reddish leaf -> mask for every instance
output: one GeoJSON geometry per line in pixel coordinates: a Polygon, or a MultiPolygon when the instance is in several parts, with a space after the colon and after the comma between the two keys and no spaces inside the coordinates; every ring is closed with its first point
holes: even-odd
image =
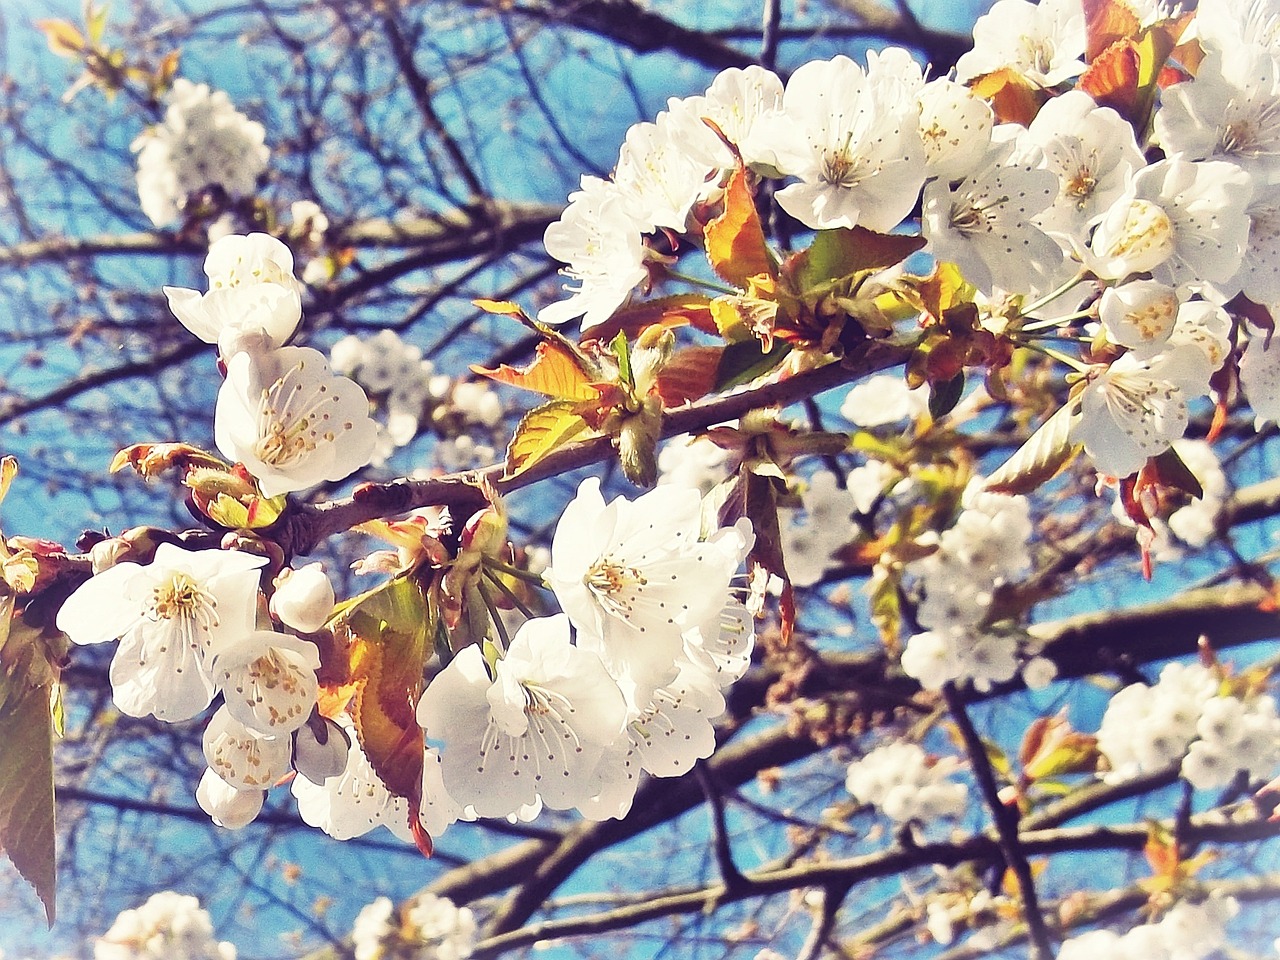
{"type": "Polygon", "coordinates": [[[1132,39],[1118,41],[1096,56],[1078,81],[1078,89],[1087,93],[1100,105],[1110,107],[1128,119],[1132,119],[1136,110],[1141,63],[1137,47],[1132,39]]]}
{"type": "Polygon", "coordinates": [[[714,334],[718,331],[711,312],[711,298],[701,294],[684,293],[645,301],[619,309],[607,320],[591,328],[585,338],[610,342],[620,332],[627,334],[629,339],[635,340],[643,330],[655,324],[670,328],[691,326],[702,332],[714,334]]]}
{"type": "Polygon", "coordinates": [[[1028,126],[1048,98],[1047,94],[1011,67],[1007,67],[977,78],[969,84],[971,88],[977,95],[989,100],[999,122],[1015,122],[1028,126]]]}
{"type": "Polygon", "coordinates": [[[553,401],[529,412],[518,425],[507,450],[506,471],[507,476],[515,476],[529,469],[554,451],[591,430],[590,426],[579,411],[577,404],[567,401],[553,401]]]}
{"type": "Polygon", "coordinates": [[[1086,62],[1092,62],[1115,42],[1135,37],[1141,28],[1140,20],[1128,5],[1118,0],[1083,0],[1086,22],[1087,45],[1086,62]]]}
{"type": "Polygon", "coordinates": [[[657,391],[665,407],[675,407],[699,399],[716,389],[720,362],[725,348],[720,346],[693,346],[677,352],[662,367],[657,377],[657,391]]]}
{"type": "Polygon", "coordinates": [[[724,195],[724,212],[707,224],[705,231],[706,254],[713,268],[720,277],[740,288],[745,288],[750,278],[764,274],[776,275],[776,265],[768,249],[752,193],[747,184],[745,169],[740,165],[731,176],[724,195]]]}

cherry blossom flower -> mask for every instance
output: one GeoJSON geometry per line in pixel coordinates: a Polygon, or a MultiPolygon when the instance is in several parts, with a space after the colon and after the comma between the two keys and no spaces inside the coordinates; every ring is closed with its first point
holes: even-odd
{"type": "Polygon", "coordinates": [[[145,567],[125,560],[92,577],[67,599],[57,614],[57,625],[74,643],[91,644],[119,638],[121,642],[112,660],[110,674],[116,706],[128,716],[154,715],[161,720],[176,721],[190,718],[208,706],[216,689],[210,669],[215,655],[253,632],[259,569],[267,559],[235,551],[210,550],[190,552],[169,544],[159,545],[153,562],[145,567]]]}
{"type": "Polygon", "coordinates": [[[1194,345],[1180,345],[1147,361],[1130,354],[1122,356],[1090,381],[1081,395],[1081,417],[1072,427],[1072,440],[1082,443],[1101,474],[1123,478],[1138,471],[1150,457],[1165,451],[1187,429],[1187,399],[1206,394],[1211,370],[1204,352],[1194,345]]]}
{"type": "Polygon", "coordinates": [[[1180,303],[1175,288],[1152,280],[1137,280],[1113,287],[1108,287],[1103,293],[1099,303],[1099,316],[1110,342],[1130,348],[1141,358],[1149,358],[1157,353],[1173,332],[1180,303]]]}
{"type": "Polygon", "coordinates": [[[777,202],[790,214],[813,229],[861,226],[884,233],[894,228],[913,208],[925,175],[925,151],[919,132],[919,107],[915,98],[924,82],[920,68],[902,49],[892,48],[879,54],[869,52],[866,72],[846,56],[803,64],[789,79],[784,96],[784,115],[763,125],[777,146],[777,169],[781,174],[796,176],[801,182],[778,191],[777,202]]]}
{"type": "Polygon", "coordinates": [[[156,226],[166,226],[178,218],[188,195],[204,187],[219,186],[234,198],[251,194],[259,175],[265,169],[270,153],[265,144],[265,128],[235,109],[224,91],[213,91],[205,84],[195,84],[182,77],[175,79],[169,92],[163,121],[140,135],[131,146],[138,154],[137,183],[142,210],[156,226]]]}
{"type": "Polygon", "coordinates": [[[1243,262],[1236,278],[1244,294],[1256,303],[1269,304],[1280,301],[1280,272],[1274,268],[1280,261],[1280,187],[1268,186],[1259,188],[1246,210],[1250,226],[1243,262]]]}
{"type": "Polygon", "coordinates": [[[976,23],[973,30],[974,48],[957,61],[957,80],[963,83],[1004,68],[1011,69],[1039,86],[1052,87],[1083,72],[1087,40],[1085,15],[1080,0],[1049,0],[1036,4],[1021,0],[999,0],[976,23]]]}
{"type": "Polygon", "coordinates": [[[1100,277],[1119,279],[1134,273],[1150,272],[1153,278],[1173,286],[1208,280],[1227,298],[1236,291],[1231,282],[1238,271],[1248,238],[1249,224],[1245,211],[1253,192],[1252,179],[1236,165],[1221,161],[1190,161],[1175,156],[1150,165],[1137,172],[1127,193],[1108,210],[1094,232],[1087,262],[1100,277]]]}
{"type": "Polygon", "coordinates": [[[653,690],[674,676],[676,662],[684,647],[683,633],[720,614],[728,598],[729,581],[745,557],[749,535],[737,529],[723,529],[706,541],[701,541],[701,497],[693,490],[663,484],[633,501],[618,498],[606,505],[599,491],[598,479],[584,479],[574,500],[565,508],[552,542],[552,564],[546,576],[561,606],[579,632],[578,645],[598,653],[615,679],[623,683],[635,702],[646,703],[653,690]]]}
{"type": "Polygon", "coordinates": [[[227,363],[227,378],[218,393],[214,426],[215,441],[222,454],[243,464],[258,481],[264,495],[269,496],[305,489],[323,481],[339,481],[368,463],[376,440],[377,426],[369,416],[367,398],[356,382],[331,374],[323,355],[311,348],[287,347],[261,355],[240,352],[227,363]]]}
{"type": "Polygon", "coordinates": [[[1033,218],[1045,210],[1059,193],[1058,176],[1047,170],[1003,162],[1013,147],[1006,142],[993,147],[986,161],[970,176],[955,184],[940,180],[931,182],[924,189],[922,229],[936,258],[956,264],[968,281],[987,293],[995,287],[1031,292],[1050,289],[1063,267],[1064,255],[1058,244],[1033,223],[1033,218]]]}
{"type": "Polygon", "coordinates": [[[686,150],[683,132],[686,125],[676,121],[665,111],[652,122],[635,123],[628,131],[620,153],[614,176],[615,189],[632,221],[644,232],[663,227],[679,232],[684,232],[690,210],[706,190],[710,168],[686,150]]]}
{"type": "Polygon", "coordinates": [[[880,746],[849,766],[845,785],[857,801],[878,806],[887,816],[899,822],[914,820],[927,821],[946,816],[959,816],[966,808],[967,788],[964,784],[944,779],[960,767],[954,757],[932,762],[919,744],[899,742],[880,746]]]}
{"type": "Polygon", "coordinates": [[[1083,247],[1087,239],[1089,226],[1097,220],[1124,194],[1131,175],[1146,164],[1129,124],[1112,109],[1098,106],[1086,93],[1070,91],[1045,103],[1017,144],[1023,158],[1054,173],[1061,187],[1050,206],[1036,216],[1036,223],[1047,232],[1063,239],[1068,249],[1083,247]]]}
{"type": "Polygon", "coordinates": [[[584,330],[604,322],[627,300],[636,286],[647,279],[641,226],[628,211],[627,202],[616,185],[609,181],[583,176],[581,190],[570,195],[569,204],[559,220],[547,227],[543,243],[550,256],[568,264],[562,272],[580,284],[568,299],[547,305],[539,311],[539,319],[548,323],[562,323],[582,315],[584,330]]]}
{"type": "Polygon", "coordinates": [[[1246,397],[1255,414],[1255,427],[1260,428],[1268,421],[1280,422],[1280,343],[1272,337],[1269,345],[1266,337],[1251,337],[1246,343],[1239,365],[1241,383],[1246,397]]]}
{"type": "Polygon", "coordinates": [[[225,705],[216,711],[206,727],[203,739],[204,756],[212,772],[230,786],[239,790],[266,790],[291,772],[291,740],[287,737],[264,737],[237,720],[225,705]]]}
{"type": "Polygon", "coordinates": [[[254,821],[261,810],[265,799],[266,791],[261,789],[238,789],[225,781],[211,769],[206,769],[196,790],[196,798],[199,806],[208,814],[215,825],[232,830],[239,829],[254,821]]]}
{"type": "Polygon", "coordinates": [[[986,154],[991,142],[994,116],[991,106],[966,86],[944,77],[925,83],[918,96],[920,107],[919,130],[925,153],[927,174],[946,180],[960,179],[973,171],[986,154]]]}
{"type": "Polygon", "coordinates": [[[296,329],[301,317],[301,284],[293,277],[293,254],[282,242],[266,234],[256,233],[247,236],[229,235],[213,243],[206,257],[204,268],[211,288],[203,296],[193,289],[164,287],[171,311],[187,329],[205,342],[218,344],[224,360],[249,343],[258,349],[282,347],[296,329]]]}
{"type": "Polygon", "coordinates": [[[927,390],[923,387],[914,389],[910,388],[902,376],[883,374],[870,377],[852,387],[841,404],[840,414],[851,423],[866,428],[880,427],[914,419],[928,410],[927,390]]]}
{"type": "Polygon", "coordinates": [[[490,667],[480,646],[464,648],[428,686],[418,706],[418,719],[430,740],[440,742],[443,781],[450,797],[484,817],[505,816],[540,798],[550,808],[567,809],[591,799],[602,787],[598,768],[605,751],[621,734],[626,717],[625,699],[596,654],[571,644],[568,618],[561,615],[526,622],[512,639],[510,649],[490,667]]]}
{"type": "Polygon", "coordinates": [[[1195,35],[1207,52],[1234,55],[1243,49],[1261,48],[1280,56],[1280,16],[1273,0],[1202,0],[1197,5],[1194,26],[1195,35]]]}
{"type": "Polygon", "coordinates": [[[706,118],[713,121],[727,140],[736,147],[747,165],[760,164],[772,166],[776,158],[773,145],[760,133],[759,120],[776,115],[782,109],[783,83],[773,72],[756,65],[743,68],[729,68],[720,72],[704,95],[670,100],[667,107],[673,123],[677,125],[685,150],[693,160],[708,169],[725,169],[733,165],[733,157],[720,139],[701,119],[706,118]]]}
{"type": "Polygon", "coordinates": [[[340,774],[326,779],[322,785],[317,785],[304,776],[294,777],[289,788],[297,801],[300,815],[306,823],[323,831],[334,839],[345,840],[364,835],[379,826],[385,826],[397,837],[407,842],[412,840],[409,824],[409,804],[404,798],[392,795],[374,771],[356,736],[351,720],[344,716],[337,720],[347,734],[349,745],[346,765],[340,774]]]}
{"type": "Polygon", "coordinates": [[[1264,49],[1244,47],[1207,55],[1191,81],[1176,84],[1162,91],[1160,108],[1154,116],[1155,137],[1167,154],[1180,154],[1189,160],[1215,159],[1231,161],[1249,173],[1259,184],[1280,182],[1280,57],[1264,49]]]}
{"type": "Polygon", "coordinates": [[[232,943],[215,941],[211,917],[200,906],[197,898],[164,890],[152,896],[139,907],[121,912],[106,933],[94,943],[94,960],[236,960],[236,949],[232,943]]]}
{"type": "Polygon", "coordinates": [[[319,652],[314,644],[291,635],[259,630],[218,653],[211,664],[215,680],[223,694],[226,708],[235,719],[260,735],[274,737],[285,736],[300,727],[307,719],[316,703],[318,687],[315,672],[320,666],[319,652]]]}

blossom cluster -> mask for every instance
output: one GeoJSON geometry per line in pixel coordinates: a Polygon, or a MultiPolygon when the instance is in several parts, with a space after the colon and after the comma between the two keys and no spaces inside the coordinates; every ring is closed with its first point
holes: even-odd
{"type": "Polygon", "coordinates": [[[989,629],[992,602],[999,587],[1015,582],[1031,569],[1029,546],[1033,530],[1027,498],[986,492],[977,478],[965,488],[954,524],[937,535],[935,551],[905,567],[915,582],[918,600],[914,617],[926,631],[912,635],[902,655],[902,669],[928,689],[938,689],[948,682],[970,682],[980,689],[1012,679],[1021,668],[1028,683],[1039,687],[1053,677],[1053,666],[1013,632],[989,629]]]}
{"type": "Polygon", "coordinates": [[[729,587],[752,542],[746,525],[721,529],[704,539],[701,533],[702,498],[693,489],[664,485],[632,501],[621,498],[605,503],[596,480],[586,480],[564,512],[554,534],[547,580],[564,614],[523,622],[504,651],[491,644],[461,650],[431,682],[418,705],[418,718],[439,761],[426,764],[440,779],[432,788],[479,817],[511,816],[534,805],[577,810],[594,819],[621,817],[630,809],[641,771],[660,776],[680,776],[715,748],[713,720],[725,710],[722,688],[739,678],[749,665],[754,633],[751,615],[729,587]]]}
{"type": "Polygon", "coordinates": [[[217,941],[214,936],[211,919],[195,897],[164,890],[152,896],[141,906],[121,912],[108,931],[94,943],[94,960],[236,960],[236,949],[231,943],[217,941]]]}
{"type": "Polygon", "coordinates": [[[845,786],[858,802],[874,805],[890,818],[900,823],[915,821],[927,824],[939,818],[959,816],[965,811],[969,792],[965,784],[946,779],[961,766],[955,758],[933,759],[916,743],[897,742],[878,747],[848,767],[845,786]]]}
{"type": "MultiPolygon", "coordinates": [[[[1231,359],[1260,421],[1280,416],[1280,352],[1233,320],[1224,306],[1238,294],[1268,305],[1280,300],[1274,269],[1280,235],[1280,134],[1271,105],[1280,91],[1280,50],[1264,27],[1211,3],[1200,5],[1192,30],[1206,53],[1199,70],[1164,89],[1142,141],[1127,118],[1093,100],[1097,79],[1071,90],[1086,69],[1087,26],[1081,0],[999,0],[975,28],[975,49],[961,60],[956,77],[927,80],[921,67],[900,48],[868,53],[865,68],[844,56],[803,64],[784,82],[763,68],[724,70],[702,95],[670,100],[665,111],[628,131],[611,179],[585,177],[560,220],[546,230],[545,247],[577,286],[539,313],[549,323],[581,317],[584,330],[603,322],[641,287],[662,278],[670,257],[662,237],[699,237],[740,158],[756,177],[783,180],[776,202],[803,225],[820,231],[858,226],[887,234],[920,212],[917,228],[935,259],[954,264],[987,305],[1014,295],[1029,316],[1060,315],[1036,330],[1070,327],[1082,302],[1099,332],[1079,369],[1087,375],[1071,409],[1071,435],[1104,475],[1126,478],[1184,434],[1192,402],[1210,394],[1212,376],[1231,359]],[[1034,116],[1002,121],[971,85],[1003,71],[1037,92],[1034,116]]],[[[1156,10],[1151,18],[1174,30],[1170,17],[1156,10]]]]}
{"type": "Polygon", "coordinates": [[[252,194],[259,176],[265,170],[270,153],[265,143],[265,127],[236,110],[224,91],[212,91],[208,85],[177,78],[167,94],[164,119],[138,137],[132,145],[137,154],[137,184],[142,210],[157,227],[167,226],[180,217],[188,198],[204,188],[217,187],[233,198],[252,194]]]}
{"type": "Polygon", "coordinates": [[[456,470],[475,466],[493,457],[497,431],[506,413],[499,395],[482,382],[458,380],[438,371],[416,345],[405,342],[394,330],[383,330],[371,338],[364,339],[351,335],[341,338],[329,349],[333,372],[354,378],[383,412],[386,420],[378,423],[379,439],[372,459],[375,464],[383,463],[395,450],[412,442],[427,423],[441,437],[434,454],[444,470],[456,470]],[[491,443],[477,442],[474,434],[479,430],[491,443]]]}
{"type": "Polygon", "coordinates": [[[1139,925],[1122,934],[1107,930],[1096,930],[1065,940],[1058,955],[1060,960],[1089,960],[1101,956],[1123,960],[1202,960],[1215,955],[1218,950],[1232,946],[1224,927],[1239,910],[1239,905],[1233,898],[1215,896],[1198,903],[1179,901],[1157,922],[1139,925]]]}
{"type": "Polygon", "coordinates": [[[1216,671],[1201,664],[1166,664],[1155,685],[1131,684],[1113,695],[1098,730],[1098,746],[1112,767],[1105,777],[1110,782],[1119,782],[1181,760],[1181,775],[1194,786],[1202,790],[1226,786],[1240,770],[1255,778],[1270,774],[1280,761],[1280,722],[1274,698],[1264,694],[1242,697],[1226,691],[1216,671]]]}
{"type": "Polygon", "coordinates": [[[476,923],[473,912],[465,907],[459,908],[446,898],[424,893],[412,898],[397,910],[388,897],[380,897],[362,909],[355,921],[352,933],[352,942],[355,960],[461,960],[471,955],[476,936],[476,923]]]}

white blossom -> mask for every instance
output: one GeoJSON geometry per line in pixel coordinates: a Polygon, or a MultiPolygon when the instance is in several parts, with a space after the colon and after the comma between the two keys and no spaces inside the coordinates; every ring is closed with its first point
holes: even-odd
{"type": "Polygon", "coordinates": [[[169,890],[152,895],[142,906],[121,912],[106,933],[94,942],[94,960],[236,960],[236,949],[231,943],[216,941],[210,916],[200,905],[196,897],[182,895],[169,890]]]}
{"type": "Polygon", "coordinates": [[[778,172],[801,180],[777,192],[778,204],[807,226],[820,229],[860,226],[885,233],[894,228],[913,208],[925,175],[925,152],[919,130],[919,107],[915,97],[924,83],[921,69],[903,49],[891,48],[878,54],[869,51],[866,71],[843,55],[828,61],[811,61],[798,68],[788,81],[783,99],[783,116],[766,125],[777,146],[778,172]]]}
{"type": "Polygon", "coordinates": [[[271,349],[283,346],[296,330],[301,317],[301,286],[294,277],[292,253],[282,242],[266,234],[255,233],[247,236],[228,235],[213,243],[206,257],[204,268],[209,280],[209,291],[203,295],[194,290],[175,287],[163,287],[170,308],[181,323],[204,342],[218,344],[224,360],[248,345],[258,349],[271,349]]]}
{"type": "Polygon", "coordinates": [[[164,227],[178,218],[189,194],[207,186],[219,186],[234,198],[252,193],[269,157],[264,128],[235,109],[224,91],[213,91],[205,84],[195,84],[179,76],[168,93],[164,119],[137,138],[131,147],[138,153],[137,183],[142,210],[156,226],[164,227]]]}
{"type": "Polygon", "coordinates": [[[369,462],[377,435],[376,423],[369,417],[367,397],[354,381],[331,374],[323,355],[311,348],[287,347],[260,355],[239,352],[227,363],[227,378],[218,392],[213,431],[218,449],[228,458],[241,462],[258,481],[264,495],[271,496],[305,489],[323,481],[340,481],[369,462]]]}
{"type": "Polygon", "coordinates": [[[566,810],[590,799],[601,787],[598,769],[604,752],[620,735],[626,718],[626,701],[596,655],[570,643],[568,618],[561,615],[526,622],[512,639],[509,651],[490,666],[479,646],[464,648],[429,684],[418,706],[418,719],[431,741],[439,742],[444,786],[453,799],[484,817],[505,816],[539,798],[549,807],[566,810]]]}
{"type": "MultiPolygon", "coordinates": [[[[683,233],[692,206],[706,191],[710,168],[686,150],[686,124],[676,121],[665,110],[652,122],[636,123],[629,129],[619,155],[614,177],[615,195],[620,198],[633,223],[644,233],[661,227],[683,233]]],[[[584,177],[584,191],[588,183],[584,177]]]]}
{"type": "Polygon", "coordinates": [[[873,428],[912,420],[926,412],[928,408],[928,392],[924,387],[910,389],[904,377],[888,374],[881,374],[863,380],[850,389],[841,405],[840,414],[852,424],[866,428],[873,428]]]}
{"type": "Polygon", "coordinates": [[[315,672],[320,666],[319,653],[315,644],[291,635],[269,631],[258,631],[219,652],[212,662],[213,675],[224,696],[225,708],[240,722],[262,736],[281,737],[293,732],[305,722],[316,703],[318,688],[315,672]]]}
{"type": "Polygon", "coordinates": [[[239,829],[253,822],[262,808],[266,793],[262,788],[238,789],[221,778],[211,769],[206,769],[196,790],[196,798],[199,806],[208,814],[215,825],[228,829],[239,829]]]}
{"type": "Polygon", "coordinates": [[[926,823],[937,818],[960,816],[966,808],[967,786],[945,778],[959,768],[953,757],[934,762],[917,743],[898,742],[879,747],[848,767],[846,782],[847,790],[860,802],[877,806],[890,818],[899,822],[918,820],[926,823]]]}
{"type": "Polygon", "coordinates": [[[682,138],[684,149],[692,159],[707,169],[731,167],[733,163],[732,155],[721,140],[702,121],[702,117],[712,120],[726,139],[736,147],[747,165],[762,163],[772,165],[775,158],[774,147],[765,136],[760,135],[760,119],[776,115],[782,108],[783,82],[772,72],[754,64],[744,68],[728,68],[718,74],[704,95],[668,101],[668,111],[682,138]]]}
{"type": "Polygon", "coordinates": [[[264,790],[270,788],[290,772],[291,742],[288,737],[265,737],[238,721],[224,705],[216,711],[207,726],[203,738],[204,755],[209,767],[221,780],[237,790],[264,790]]]}
{"type": "Polygon", "coordinates": [[[1085,15],[1080,0],[1049,0],[1036,4],[1022,0],[999,0],[976,23],[973,30],[974,48],[957,61],[957,79],[963,83],[1004,68],[1011,69],[1039,86],[1052,87],[1083,72],[1087,40],[1085,15]]]}
{"type": "Polygon", "coordinates": [[[271,596],[270,611],[287,626],[304,633],[312,633],[319,629],[333,612],[335,597],[333,586],[326,574],[321,563],[317,561],[294,570],[286,568],[277,576],[275,592],[271,596]]]}
{"type": "Polygon", "coordinates": [[[966,86],[946,78],[938,78],[925,84],[918,96],[920,106],[919,131],[924,148],[928,175],[947,180],[959,179],[971,173],[981,162],[991,142],[994,114],[990,105],[966,86]]]}
{"type": "Polygon", "coordinates": [[[158,719],[176,721],[190,718],[208,706],[216,689],[210,668],[217,653],[253,632],[259,569],[267,558],[234,551],[210,550],[191,552],[166,543],[158,546],[153,562],[145,567],[125,560],[90,578],[65,601],[57,615],[57,625],[74,643],[89,644],[121,639],[109,670],[117,708],[129,716],[155,715],[158,719]]]}

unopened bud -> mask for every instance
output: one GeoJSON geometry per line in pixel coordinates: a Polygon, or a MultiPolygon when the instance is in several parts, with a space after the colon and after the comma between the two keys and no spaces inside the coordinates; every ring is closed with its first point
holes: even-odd
{"type": "Polygon", "coordinates": [[[270,602],[270,611],[286,625],[303,633],[312,633],[320,629],[332,613],[335,602],[334,590],[320,563],[316,562],[296,570],[284,569],[276,579],[276,588],[270,602]]]}

